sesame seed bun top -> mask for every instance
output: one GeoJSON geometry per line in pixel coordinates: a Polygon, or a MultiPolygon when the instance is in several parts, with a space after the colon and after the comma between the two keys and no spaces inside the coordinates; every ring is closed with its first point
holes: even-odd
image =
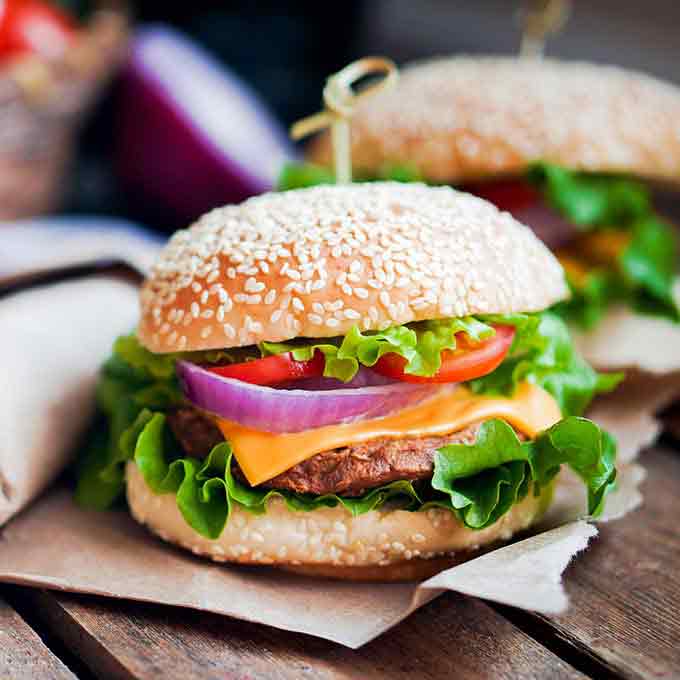
{"type": "Polygon", "coordinates": [[[489,313],[531,312],[544,309],[568,295],[562,269],[556,259],[528,228],[481,199],[446,187],[432,188],[420,184],[372,183],[341,186],[327,186],[258,196],[243,203],[213,210],[188,229],[177,232],[166,246],[142,289],[139,339],[152,352],[187,351],[250,345],[266,340],[279,342],[299,336],[328,337],[346,334],[355,324],[367,331],[419,320],[489,313]]]}
{"type": "MultiPolygon", "coordinates": [[[[456,57],[414,64],[404,69],[398,87],[360,102],[352,123],[352,150],[354,167],[372,174],[388,164],[411,164],[429,181],[453,183],[477,180],[490,176],[521,174],[533,160],[542,160],[585,171],[621,173],[680,184],[680,89],[648,76],[610,66],[550,60],[456,57]]],[[[324,164],[330,163],[331,149],[328,135],[320,135],[308,148],[309,159],[324,164]]]]}

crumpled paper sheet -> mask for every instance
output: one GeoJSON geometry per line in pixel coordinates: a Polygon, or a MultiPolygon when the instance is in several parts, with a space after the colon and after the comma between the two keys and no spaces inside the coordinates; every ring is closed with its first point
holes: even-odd
{"type": "Polygon", "coordinates": [[[59,474],[73,454],[73,444],[90,420],[94,408],[93,391],[97,373],[104,357],[108,356],[114,337],[135,327],[138,315],[137,288],[128,283],[107,277],[91,277],[23,291],[0,299],[0,372],[2,387],[0,414],[0,526],[41,492],[59,474]]]}
{"type": "MultiPolygon", "coordinates": [[[[495,550],[439,574],[420,584],[363,584],[306,578],[267,568],[239,567],[209,563],[159,541],[138,525],[124,511],[94,512],[76,508],[67,489],[54,491],[5,527],[0,537],[0,581],[194,608],[325,638],[356,649],[406,618],[410,613],[447,589],[547,614],[563,612],[568,603],[560,578],[569,561],[598,533],[596,527],[583,520],[585,496],[569,492],[570,482],[565,478],[564,493],[556,493],[556,502],[543,524],[543,531],[526,539],[495,550]]],[[[640,468],[634,465],[622,468],[619,489],[611,498],[618,516],[636,507],[642,501],[637,486],[641,479],[640,468]]]]}
{"type": "MultiPolygon", "coordinates": [[[[656,417],[658,413],[680,397],[680,325],[664,319],[638,314],[626,306],[618,305],[611,308],[596,328],[586,333],[571,328],[574,343],[581,354],[590,364],[601,370],[626,372],[625,382],[611,394],[597,399],[587,414],[618,437],[621,458],[629,458],[638,450],[654,441],[663,427],[656,417]]],[[[680,306],[680,277],[675,282],[673,295],[680,306]]]]}
{"type": "MultiPolygon", "coordinates": [[[[680,325],[666,319],[639,314],[626,305],[614,305],[609,309],[604,317],[594,329],[584,332],[575,328],[571,329],[573,340],[580,354],[592,365],[602,370],[626,370],[630,369],[657,376],[680,371],[680,325]]],[[[674,296],[677,304],[680,305],[680,277],[674,284],[674,296]]]]}
{"type": "Polygon", "coordinates": [[[586,415],[612,434],[616,438],[618,445],[618,461],[623,464],[633,460],[639,452],[654,443],[661,432],[662,426],[657,415],[680,395],[680,371],[666,375],[654,376],[648,374],[634,373],[612,393],[596,398],[586,415]]]}

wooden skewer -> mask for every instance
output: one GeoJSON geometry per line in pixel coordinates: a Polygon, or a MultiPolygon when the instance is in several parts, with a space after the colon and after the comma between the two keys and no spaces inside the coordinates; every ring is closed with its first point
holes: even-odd
{"type": "Polygon", "coordinates": [[[298,140],[330,126],[334,158],[336,184],[351,183],[352,177],[350,131],[350,121],[356,105],[359,100],[395,86],[398,80],[398,71],[396,65],[389,59],[378,57],[367,57],[351,63],[340,71],[330,76],[323,91],[325,110],[298,121],[290,128],[290,134],[293,139],[298,140]],[[382,79],[356,93],[352,86],[365,77],[381,75],[382,79]]]}
{"type": "Polygon", "coordinates": [[[571,0],[528,0],[523,19],[523,33],[520,48],[520,56],[539,59],[544,55],[546,41],[548,36],[557,33],[564,27],[571,13],[571,0]]]}

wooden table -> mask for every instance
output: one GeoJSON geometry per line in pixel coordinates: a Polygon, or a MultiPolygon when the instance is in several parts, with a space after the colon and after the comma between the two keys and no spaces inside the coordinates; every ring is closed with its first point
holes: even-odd
{"type": "Polygon", "coordinates": [[[14,587],[0,587],[0,677],[21,680],[25,678],[176,678],[189,679],[226,678],[412,678],[680,678],[680,449],[664,444],[642,455],[649,474],[643,486],[646,506],[623,520],[601,528],[601,537],[569,567],[565,580],[573,602],[569,611],[560,617],[539,616],[449,593],[425,606],[400,625],[356,652],[322,640],[199,612],[14,587]]]}

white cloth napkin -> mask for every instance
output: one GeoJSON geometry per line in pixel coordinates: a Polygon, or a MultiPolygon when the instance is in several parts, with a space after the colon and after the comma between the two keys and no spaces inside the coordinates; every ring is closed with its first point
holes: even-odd
{"type": "Polygon", "coordinates": [[[135,327],[138,315],[137,290],[133,285],[110,277],[96,276],[28,290],[0,299],[0,492],[0,525],[23,507],[52,481],[69,461],[76,439],[86,426],[94,407],[94,386],[98,368],[109,353],[114,337],[135,327]]]}
{"type": "Polygon", "coordinates": [[[0,277],[31,270],[62,266],[104,258],[116,258],[124,260],[143,273],[147,272],[162,246],[163,238],[143,229],[137,225],[123,220],[95,217],[64,216],[53,218],[0,222],[0,277]]]}

